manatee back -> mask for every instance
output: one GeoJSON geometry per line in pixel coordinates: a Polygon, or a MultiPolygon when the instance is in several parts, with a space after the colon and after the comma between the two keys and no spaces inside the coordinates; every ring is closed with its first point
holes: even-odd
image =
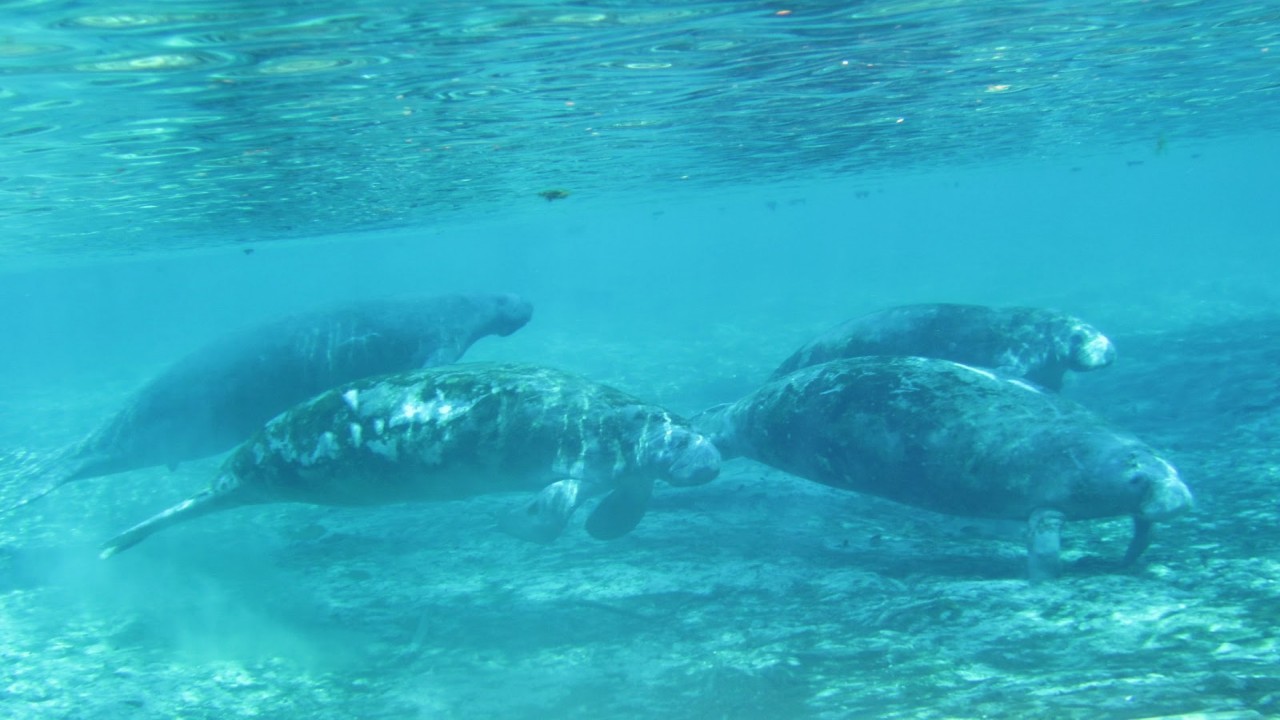
{"type": "Polygon", "coordinates": [[[359,381],[330,391],[272,421],[260,434],[239,450],[232,460],[235,474],[276,499],[332,504],[364,504],[416,500],[448,499],[504,490],[536,490],[555,479],[574,477],[609,483],[655,471],[640,442],[645,427],[661,427],[661,410],[613,389],[550,369],[516,365],[478,363],[448,366],[359,381]]]}
{"type": "Polygon", "coordinates": [[[532,307],[516,295],[476,294],[405,298],[349,304],[290,317],[230,334],[183,358],[138,391],[124,409],[89,437],[76,453],[93,461],[77,474],[84,477],[157,464],[172,464],[221,452],[247,439],[272,417],[325,390],[361,378],[457,361],[473,342],[487,334],[509,334],[528,321],[532,307]]]}
{"type": "Polygon", "coordinates": [[[802,347],[785,360],[772,374],[771,379],[775,379],[799,369],[836,359],[864,356],[889,355],[947,356],[955,354],[954,331],[948,326],[961,309],[970,313],[977,310],[977,306],[965,306],[934,304],[921,304],[890,308],[850,319],[829,329],[802,347]]]}
{"type": "Polygon", "coordinates": [[[1089,328],[1076,319],[1054,311],[1020,307],[1000,308],[977,305],[935,303],[895,307],[858,317],[836,326],[800,349],[780,365],[770,378],[775,379],[801,368],[836,359],[864,356],[917,356],[941,359],[998,370],[1007,375],[1025,377],[1052,389],[1060,388],[1063,373],[1068,369],[1072,351],[1071,336],[1076,326],[1089,328]]]}

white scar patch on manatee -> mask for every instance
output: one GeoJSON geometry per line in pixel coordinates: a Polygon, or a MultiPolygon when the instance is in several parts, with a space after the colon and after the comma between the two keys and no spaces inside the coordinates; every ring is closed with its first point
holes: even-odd
{"type": "Polygon", "coordinates": [[[1104,363],[1112,350],[1112,344],[1106,336],[1100,334],[1096,334],[1086,343],[1082,347],[1082,352],[1091,365],[1099,365],[1104,363]]]}
{"type": "MultiPolygon", "coordinates": [[[[358,392],[351,390],[343,394],[344,402],[366,422],[349,426],[349,432],[354,446],[363,445],[368,451],[397,463],[401,458],[400,440],[406,433],[431,432],[430,428],[437,428],[440,432],[439,442],[447,443],[452,433],[448,426],[466,416],[475,403],[447,398],[443,391],[437,389],[432,397],[425,400],[417,395],[416,388],[396,388],[377,385],[358,392]]],[[[442,453],[438,446],[427,444],[419,454],[425,462],[435,464],[441,461],[442,453]]]]}
{"type": "Polygon", "coordinates": [[[672,418],[665,410],[662,414],[661,427],[662,446],[664,450],[670,446],[674,435],[675,427],[672,418]]]}
{"type": "Polygon", "coordinates": [[[402,402],[397,413],[390,418],[389,425],[393,427],[404,424],[431,423],[442,425],[461,416],[471,408],[471,404],[461,404],[453,402],[446,398],[441,390],[437,390],[433,399],[425,401],[415,397],[409,397],[402,402]]]}
{"type": "Polygon", "coordinates": [[[338,457],[340,448],[337,440],[337,436],[332,432],[326,431],[319,436],[315,447],[310,457],[302,459],[302,465],[313,465],[324,459],[333,459],[338,457]]]}
{"type": "Polygon", "coordinates": [[[552,469],[553,473],[567,477],[582,478],[586,467],[587,443],[586,420],[590,406],[590,401],[584,399],[581,411],[576,413],[564,412],[564,430],[561,435],[561,441],[558,446],[555,460],[552,469]],[[575,438],[579,440],[576,456],[571,457],[567,451],[567,445],[565,441],[570,438],[575,438]],[[575,427],[570,427],[570,423],[576,419],[575,427]]]}
{"type": "Polygon", "coordinates": [[[289,463],[293,462],[297,459],[297,455],[294,451],[292,444],[288,439],[281,439],[272,437],[268,440],[268,444],[265,454],[275,455],[285,462],[289,463]]]}
{"type": "Polygon", "coordinates": [[[626,470],[628,465],[626,456],[624,455],[622,446],[619,444],[615,444],[614,451],[614,460],[611,472],[611,477],[620,477],[626,470]]]}
{"type": "Polygon", "coordinates": [[[662,424],[664,441],[669,442],[674,434],[674,424],[670,415],[664,411],[662,414],[662,424]]]}
{"type": "Polygon", "coordinates": [[[633,444],[634,455],[633,462],[638,466],[643,466],[649,463],[652,459],[663,457],[670,447],[677,430],[675,423],[670,414],[664,411],[655,428],[653,423],[655,418],[647,417],[638,441],[633,444]],[[658,446],[655,452],[654,445],[658,446]]]}
{"type": "MultiPolygon", "coordinates": [[[[322,460],[337,458],[341,452],[337,437],[333,432],[326,431],[317,437],[315,446],[309,455],[303,455],[297,452],[290,438],[270,438],[266,452],[276,456],[286,463],[295,463],[305,466],[314,465],[322,460]]],[[[255,455],[260,452],[260,446],[255,446],[255,455]]]]}
{"type": "Polygon", "coordinates": [[[397,414],[393,415],[390,419],[389,425],[395,427],[406,424],[412,424],[417,422],[421,419],[425,420],[428,414],[427,405],[420,400],[415,398],[411,398],[402,403],[397,414]]]}

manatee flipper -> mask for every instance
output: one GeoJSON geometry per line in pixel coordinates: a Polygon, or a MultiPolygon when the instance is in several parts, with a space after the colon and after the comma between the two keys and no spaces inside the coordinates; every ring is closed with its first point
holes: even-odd
{"type": "Polygon", "coordinates": [[[1152,535],[1153,524],[1151,520],[1134,516],[1134,535],[1122,561],[1122,565],[1126,567],[1133,565],[1150,544],[1152,535]]]}
{"type": "Polygon", "coordinates": [[[548,485],[525,505],[505,515],[499,522],[500,529],[505,533],[524,540],[546,544],[552,542],[561,534],[571,515],[585,497],[582,484],[578,479],[569,478],[548,485]]]}
{"type": "Polygon", "coordinates": [[[217,486],[200,492],[188,499],[132,527],[108,541],[102,547],[100,558],[106,559],[135,545],[153,533],[175,524],[183,522],[207,514],[247,504],[246,500],[235,490],[240,486],[233,484],[220,491],[217,486]]]}
{"type": "Polygon", "coordinates": [[[623,485],[603,498],[589,516],[585,524],[586,529],[593,538],[600,540],[612,540],[627,534],[637,526],[647,510],[647,505],[653,489],[653,481],[623,485]]]}
{"type": "Polygon", "coordinates": [[[1058,576],[1061,568],[1060,553],[1060,532],[1065,516],[1060,511],[1045,509],[1038,509],[1031,514],[1028,524],[1028,564],[1030,581],[1037,582],[1052,579],[1058,576]]]}

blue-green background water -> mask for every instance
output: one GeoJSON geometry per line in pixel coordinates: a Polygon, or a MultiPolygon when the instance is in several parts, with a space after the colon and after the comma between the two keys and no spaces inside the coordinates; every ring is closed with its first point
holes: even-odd
{"type": "Polygon", "coordinates": [[[552,547],[527,547],[493,532],[491,518],[511,499],[360,511],[279,507],[230,513],[176,529],[107,564],[95,559],[95,544],[207,482],[217,460],[83,481],[2,519],[0,712],[9,717],[1035,717],[1272,716],[1280,714],[1277,447],[1280,431],[1277,207],[1280,14],[1267,3],[803,3],[379,4],[0,2],[0,481],[12,495],[20,461],[80,438],[165,365],[223,332],[330,302],[405,292],[513,291],[535,303],[534,321],[512,337],[481,341],[466,358],[539,362],[579,372],[686,413],[741,396],[802,342],[842,319],[898,303],[940,301],[1053,306],[1085,317],[1117,340],[1121,360],[1107,372],[1074,379],[1064,393],[1139,431],[1178,465],[1200,505],[1164,531],[1139,572],[1119,575],[1077,561],[1119,553],[1125,524],[1081,523],[1066,539],[1075,570],[1050,587],[1021,582],[1020,543],[904,508],[827,490],[741,462],[708,487],[665,494],[633,535],[604,545],[572,532],[552,547]]]}

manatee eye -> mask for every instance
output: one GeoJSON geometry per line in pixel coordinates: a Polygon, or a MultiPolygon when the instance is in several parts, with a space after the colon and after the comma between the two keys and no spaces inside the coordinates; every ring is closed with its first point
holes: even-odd
{"type": "Polygon", "coordinates": [[[1141,474],[1135,474],[1129,477],[1129,484],[1134,487],[1137,487],[1147,482],[1147,478],[1141,474]]]}

